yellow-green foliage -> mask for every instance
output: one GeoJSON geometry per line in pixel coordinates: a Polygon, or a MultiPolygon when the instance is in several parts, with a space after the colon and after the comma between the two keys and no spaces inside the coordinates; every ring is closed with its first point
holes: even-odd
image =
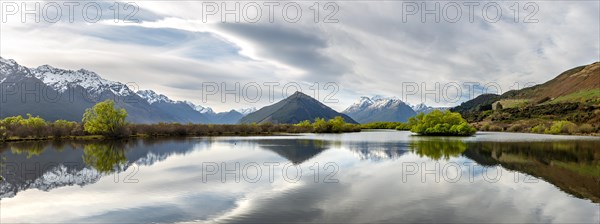
{"type": "Polygon", "coordinates": [[[372,123],[362,124],[360,125],[362,129],[387,129],[406,130],[410,130],[411,126],[407,123],[401,122],[370,122],[372,123]]]}
{"type": "Polygon", "coordinates": [[[457,157],[461,155],[467,148],[466,143],[461,141],[455,140],[444,140],[432,139],[430,140],[425,140],[412,142],[410,143],[411,149],[419,155],[423,157],[428,157],[435,160],[445,159],[446,161],[452,157],[457,157]]]}
{"type": "Polygon", "coordinates": [[[443,112],[439,110],[435,110],[428,114],[421,113],[416,116],[409,119],[409,124],[412,126],[411,131],[422,135],[445,135],[468,136],[472,135],[476,132],[475,128],[468,124],[468,122],[458,113],[447,111],[443,112]]]}
{"type": "Polygon", "coordinates": [[[310,121],[306,120],[294,125],[294,126],[299,127],[308,127],[312,126],[313,132],[318,133],[334,133],[351,132],[355,132],[360,131],[361,128],[360,125],[346,123],[342,116],[336,116],[336,117],[327,121],[322,118],[316,118],[314,123],[311,124],[310,121]]]}
{"type": "Polygon", "coordinates": [[[297,124],[295,124],[295,126],[307,128],[307,127],[311,127],[312,125],[310,121],[309,120],[305,120],[297,124]]]}
{"type": "Polygon", "coordinates": [[[531,132],[534,133],[544,133],[545,129],[546,131],[546,126],[543,124],[539,124],[531,128],[531,132]]]}
{"type": "Polygon", "coordinates": [[[115,108],[114,101],[110,100],[106,100],[97,104],[92,108],[87,108],[83,116],[84,130],[89,133],[115,137],[121,135],[126,125],[125,119],[127,116],[127,112],[123,109],[119,109],[115,108]]]}
{"type": "Polygon", "coordinates": [[[576,132],[576,130],[577,126],[573,123],[568,121],[557,121],[553,123],[553,124],[550,128],[546,129],[545,132],[547,134],[571,134],[576,132]]]}

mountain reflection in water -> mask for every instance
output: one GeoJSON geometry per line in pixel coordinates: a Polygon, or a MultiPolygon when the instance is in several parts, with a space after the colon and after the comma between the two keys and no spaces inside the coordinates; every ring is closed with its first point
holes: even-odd
{"type": "MultiPolygon", "coordinates": [[[[182,179],[181,174],[201,174],[200,164],[207,161],[288,162],[296,166],[309,166],[326,158],[338,164],[349,176],[353,171],[348,168],[356,166],[362,169],[371,169],[384,164],[394,167],[401,174],[402,163],[413,161],[448,161],[464,161],[473,162],[481,166],[499,168],[528,175],[551,184],[571,196],[600,203],[600,150],[596,150],[600,140],[554,139],[550,141],[499,141],[487,139],[434,137],[428,138],[386,132],[380,133],[366,133],[365,139],[354,139],[357,134],[350,135],[352,140],[347,140],[348,135],[320,135],[273,137],[233,137],[211,138],[155,139],[98,142],[88,141],[39,142],[21,142],[0,145],[1,167],[0,200],[18,199],[20,193],[33,188],[50,193],[57,189],[69,186],[81,186],[84,191],[87,186],[96,184],[104,177],[113,176],[122,178],[145,167],[160,167],[173,158],[184,159],[191,155],[198,160],[187,165],[170,163],[171,168],[163,168],[176,176],[163,176],[164,180],[174,183],[181,182],[184,186],[200,179],[182,179]],[[205,151],[212,153],[199,157],[196,153],[205,151]],[[380,134],[384,136],[383,140],[371,139],[380,134]]],[[[238,199],[230,199],[238,202],[225,202],[218,206],[175,218],[148,216],[140,222],[171,222],[207,219],[239,205],[238,199]]],[[[290,220],[285,217],[263,212],[253,217],[245,216],[233,219],[222,218],[231,221],[273,221],[290,220]]],[[[325,200],[327,192],[332,192],[334,185],[320,184],[307,189],[311,195],[320,195],[325,200]]],[[[106,213],[101,220],[108,221],[132,221],[129,217],[106,213]]],[[[298,215],[298,221],[320,220],[322,212],[298,215]]],[[[388,184],[401,184],[401,176],[397,175],[393,178],[385,178],[388,184]]],[[[198,200],[218,201],[218,195],[205,196],[198,200]]],[[[95,219],[74,219],[65,221],[86,222],[95,219]]],[[[347,182],[361,182],[361,179],[341,179],[347,182]]],[[[370,185],[377,189],[376,181],[370,185]]],[[[422,195],[417,190],[411,194],[422,195]]],[[[177,215],[181,211],[170,211],[177,215]]],[[[386,174],[370,173],[375,176],[386,174]]],[[[274,206],[283,209],[285,205],[274,206]]],[[[265,186],[257,185],[260,190],[265,186]]],[[[143,187],[144,180],[139,180],[143,187]]],[[[284,210],[281,214],[292,211],[284,210]]],[[[598,217],[594,213],[591,218],[598,217]]]]}

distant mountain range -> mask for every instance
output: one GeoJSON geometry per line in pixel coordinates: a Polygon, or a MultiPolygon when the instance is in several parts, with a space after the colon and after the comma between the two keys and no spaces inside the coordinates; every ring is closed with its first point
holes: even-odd
{"type": "Polygon", "coordinates": [[[11,116],[31,114],[51,121],[61,119],[73,121],[80,121],[85,110],[98,102],[108,99],[112,99],[121,107],[128,111],[128,121],[138,123],[149,123],[168,122],[193,123],[235,124],[246,114],[256,110],[255,108],[243,109],[239,111],[233,110],[226,112],[216,113],[210,108],[183,101],[174,101],[163,95],[150,90],[143,90],[135,92],[125,84],[104,79],[94,72],[82,69],[76,71],[57,68],[47,65],[40,66],[36,68],[29,68],[19,65],[15,60],[8,60],[0,57],[0,83],[3,89],[0,104],[0,118],[11,116]]]}
{"type": "Polygon", "coordinates": [[[19,65],[15,60],[8,60],[0,57],[0,84],[2,88],[0,103],[0,118],[11,116],[31,114],[52,121],[60,119],[80,122],[85,109],[107,99],[112,99],[121,107],[128,111],[128,122],[141,123],[176,122],[181,123],[233,124],[240,123],[263,123],[267,122],[278,123],[297,123],[304,120],[313,120],[317,118],[330,119],[340,115],[349,123],[365,123],[377,121],[396,121],[404,122],[410,117],[422,112],[427,113],[435,109],[445,109],[431,107],[424,104],[412,106],[396,98],[387,98],[379,96],[371,97],[362,97],[355,103],[341,113],[334,110],[307,95],[299,92],[277,103],[262,108],[258,110],[254,107],[215,113],[212,108],[194,104],[188,101],[175,101],[164,95],[151,90],[144,90],[134,91],[128,85],[118,82],[104,79],[94,72],[82,69],[76,71],[57,68],[47,65],[40,66],[36,68],[29,68],[19,65]]]}
{"type": "Polygon", "coordinates": [[[414,106],[408,104],[395,97],[389,97],[375,96],[370,98],[362,96],[357,102],[353,104],[345,110],[343,112],[351,117],[360,123],[365,123],[381,121],[396,122],[406,122],[411,117],[421,112],[428,113],[437,109],[445,110],[448,108],[439,108],[428,106],[422,103],[414,106]]]}
{"type": "Polygon", "coordinates": [[[359,101],[353,104],[342,112],[353,118],[360,123],[366,123],[378,121],[388,121],[392,122],[399,121],[403,122],[408,120],[409,117],[416,115],[415,111],[407,104],[396,98],[385,98],[376,96],[371,98],[365,97],[361,97],[359,101]]]}
{"type": "Polygon", "coordinates": [[[344,114],[338,112],[332,109],[313,98],[301,92],[297,92],[292,95],[272,105],[264,107],[248,115],[241,119],[240,123],[290,123],[294,124],[306,120],[314,121],[315,118],[331,119],[337,116],[342,116],[347,123],[357,123],[355,120],[344,114]]]}

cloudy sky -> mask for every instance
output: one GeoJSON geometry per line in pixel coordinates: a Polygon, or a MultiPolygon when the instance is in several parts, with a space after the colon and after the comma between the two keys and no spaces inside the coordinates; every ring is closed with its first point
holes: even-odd
{"type": "Polygon", "coordinates": [[[501,92],[549,80],[565,70],[600,60],[600,6],[598,1],[545,1],[528,3],[524,1],[484,2],[465,2],[353,1],[333,2],[321,1],[275,2],[229,1],[225,2],[177,1],[140,1],[128,6],[122,1],[83,2],[69,6],[62,2],[36,2],[1,1],[0,56],[13,59],[24,65],[34,67],[45,64],[67,69],[85,68],[96,72],[107,79],[136,84],[140,89],[151,89],[177,100],[187,100],[222,111],[234,108],[261,107],[292,93],[298,88],[337,110],[342,110],[362,96],[395,96],[413,104],[424,102],[429,105],[444,106],[455,105],[483,92],[501,92]],[[25,8],[37,12],[24,15],[25,8]],[[231,94],[222,95],[224,87],[231,94]],[[116,5],[120,10],[116,16],[116,5]]]}

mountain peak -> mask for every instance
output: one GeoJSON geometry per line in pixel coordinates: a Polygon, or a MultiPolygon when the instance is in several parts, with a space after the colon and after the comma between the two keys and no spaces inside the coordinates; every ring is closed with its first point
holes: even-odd
{"type": "Polygon", "coordinates": [[[404,102],[396,97],[385,97],[380,95],[376,95],[370,98],[365,96],[360,97],[359,100],[342,112],[347,114],[360,123],[365,123],[377,121],[389,121],[396,122],[400,121],[403,122],[416,113],[404,102]]]}
{"type": "Polygon", "coordinates": [[[176,102],[170,99],[166,96],[162,94],[158,94],[152,90],[139,90],[141,91],[137,91],[136,94],[145,100],[150,104],[158,103],[162,102],[165,103],[172,103],[176,102]]]}
{"type": "Polygon", "coordinates": [[[236,111],[237,111],[243,115],[244,115],[244,116],[254,112],[257,111],[256,107],[251,107],[249,108],[244,108],[236,109],[236,111]]]}
{"type": "Polygon", "coordinates": [[[353,119],[346,115],[338,112],[334,110],[315,99],[301,92],[296,92],[290,96],[274,104],[262,108],[253,113],[249,114],[240,120],[241,123],[265,123],[269,122],[276,123],[281,123],[294,124],[306,120],[314,121],[316,118],[331,119],[337,116],[342,116],[347,123],[357,123],[353,119]]]}
{"type": "Polygon", "coordinates": [[[296,91],[296,92],[288,97],[289,98],[294,98],[298,97],[311,98],[311,99],[313,98],[304,93],[299,91],[296,91]]]}
{"type": "Polygon", "coordinates": [[[185,101],[183,102],[187,104],[195,110],[201,113],[206,114],[213,114],[215,113],[212,108],[194,104],[194,103],[189,101],[185,101]]]}
{"type": "Polygon", "coordinates": [[[4,58],[0,56],[0,64],[7,64],[13,66],[17,64],[15,60],[11,59],[4,59],[4,58]]]}
{"type": "Polygon", "coordinates": [[[31,71],[35,77],[47,85],[60,92],[65,92],[70,87],[80,86],[93,95],[101,95],[102,93],[107,91],[119,96],[127,96],[135,94],[128,86],[122,83],[114,81],[106,80],[96,73],[92,71],[84,69],[80,69],[76,71],[58,68],[48,65],[43,65],[31,70],[31,71]]]}

